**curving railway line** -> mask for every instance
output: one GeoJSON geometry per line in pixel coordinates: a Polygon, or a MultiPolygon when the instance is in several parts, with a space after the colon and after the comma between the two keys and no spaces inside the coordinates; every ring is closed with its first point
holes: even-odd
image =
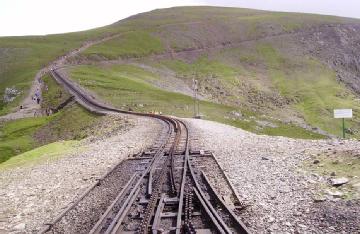
{"type": "Polygon", "coordinates": [[[213,186],[199,164],[203,160],[212,160],[204,158],[212,156],[201,152],[190,152],[190,143],[189,130],[184,122],[176,118],[160,115],[122,111],[99,102],[90,97],[73,83],[59,74],[56,70],[51,70],[51,75],[70,92],[77,98],[78,102],[91,111],[103,114],[114,112],[156,118],[162,122],[164,129],[155,145],[150,149],[122,162],[111,170],[104,177],[100,179],[76,201],[43,229],[41,233],[104,233],[108,234],[121,233],[205,233],[249,233],[245,225],[238,218],[233,207],[229,206],[213,186]]]}

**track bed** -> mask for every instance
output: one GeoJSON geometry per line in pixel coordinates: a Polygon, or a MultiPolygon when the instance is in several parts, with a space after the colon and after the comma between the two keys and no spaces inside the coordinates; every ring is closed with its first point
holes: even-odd
{"type": "Polygon", "coordinates": [[[75,95],[81,104],[93,111],[104,114],[111,112],[130,114],[159,119],[164,125],[164,129],[157,142],[151,149],[121,163],[100,180],[45,228],[43,232],[62,233],[213,233],[248,233],[246,227],[235,214],[235,210],[241,210],[242,206],[229,182],[211,153],[205,151],[193,152],[189,150],[190,140],[188,128],[185,123],[178,119],[172,117],[150,114],[129,112],[116,109],[102,104],[90,98],[69,81],[62,77],[54,70],[52,75],[71,92],[75,95]]]}

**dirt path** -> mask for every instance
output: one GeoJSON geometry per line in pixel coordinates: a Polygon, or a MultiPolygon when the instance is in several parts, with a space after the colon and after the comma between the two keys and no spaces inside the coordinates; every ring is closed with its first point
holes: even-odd
{"type": "Polygon", "coordinates": [[[33,117],[39,115],[41,109],[41,105],[36,102],[33,98],[37,92],[41,97],[41,91],[42,83],[41,78],[52,69],[58,68],[66,65],[66,60],[77,55],[92,46],[113,39],[122,35],[121,33],[109,36],[96,40],[84,42],[80,48],[75,49],[60,57],[54,61],[44,68],[43,68],[36,74],[31,87],[28,95],[21,103],[22,109],[17,109],[17,111],[3,116],[0,116],[0,120],[11,120],[29,117],[33,117]]]}

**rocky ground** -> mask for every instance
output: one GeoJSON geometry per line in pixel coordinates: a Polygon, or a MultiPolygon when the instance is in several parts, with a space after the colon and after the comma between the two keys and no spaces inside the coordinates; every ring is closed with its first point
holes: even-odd
{"type": "MultiPolygon", "coordinates": [[[[229,126],[209,121],[199,120],[186,120],[190,125],[193,142],[190,148],[212,150],[234,187],[245,208],[241,213],[241,218],[253,233],[359,233],[360,221],[358,215],[360,211],[360,160],[360,141],[323,140],[319,141],[297,140],[281,137],[260,136],[229,126]]],[[[127,156],[140,151],[153,143],[159,133],[161,126],[157,121],[126,117],[128,125],[104,135],[88,138],[82,142],[82,146],[71,153],[58,159],[31,166],[11,169],[0,172],[0,233],[14,233],[35,232],[46,222],[51,220],[63,210],[109,169],[127,156]]]]}
{"type": "Polygon", "coordinates": [[[35,232],[39,230],[44,222],[49,222],[65,208],[70,202],[74,201],[76,197],[80,195],[99,178],[115,165],[128,156],[138,152],[153,144],[158,135],[161,128],[161,124],[155,120],[124,117],[120,118],[126,118],[127,126],[125,126],[118,131],[99,136],[86,139],[82,141],[81,146],[68,155],[64,155],[58,159],[40,163],[36,165],[0,171],[0,233],[25,233],[35,232]]]}
{"type": "Polygon", "coordinates": [[[23,100],[21,104],[22,108],[18,108],[13,112],[3,116],[0,116],[0,120],[11,120],[23,118],[32,117],[39,115],[40,113],[41,106],[33,98],[34,97],[36,92],[40,93],[42,84],[41,79],[38,78],[40,77],[36,77],[33,82],[29,92],[29,95],[23,100]]]}
{"type": "Polygon", "coordinates": [[[338,155],[338,159],[344,157],[343,152],[351,152],[352,156],[351,160],[357,160],[360,156],[360,142],[356,141],[322,140],[323,141],[297,140],[281,137],[273,137],[256,135],[233,127],[213,122],[201,120],[188,120],[194,138],[199,139],[192,147],[212,150],[237,191],[241,200],[245,203],[246,209],[242,212],[241,217],[253,233],[360,233],[360,219],[358,215],[360,213],[359,190],[359,176],[353,173],[357,171],[360,161],[347,162],[339,168],[331,168],[327,166],[331,164],[325,160],[332,160],[329,155],[338,155]],[[340,175],[348,180],[346,184],[336,187],[331,184],[331,180],[338,179],[340,175]],[[321,170],[328,168],[327,173],[321,170]],[[339,169],[345,167],[345,171],[339,169]]]}

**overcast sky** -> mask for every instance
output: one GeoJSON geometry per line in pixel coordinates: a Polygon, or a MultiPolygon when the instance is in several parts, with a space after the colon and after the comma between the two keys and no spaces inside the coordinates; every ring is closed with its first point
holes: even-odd
{"type": "Polygon", "coordinates": [[[360,18],[360,0],[128,0],[124,1],[118,0],[48,0],[0,0],[0,36],[19,35],[39,35],[84,30],[101,26],[107,25],[137,13],[143,12],[158,8],[164,8],[173,6],[192,5],[212,5],[242,7],[269,10],[313,13],[326,14],[360,18]]]}

